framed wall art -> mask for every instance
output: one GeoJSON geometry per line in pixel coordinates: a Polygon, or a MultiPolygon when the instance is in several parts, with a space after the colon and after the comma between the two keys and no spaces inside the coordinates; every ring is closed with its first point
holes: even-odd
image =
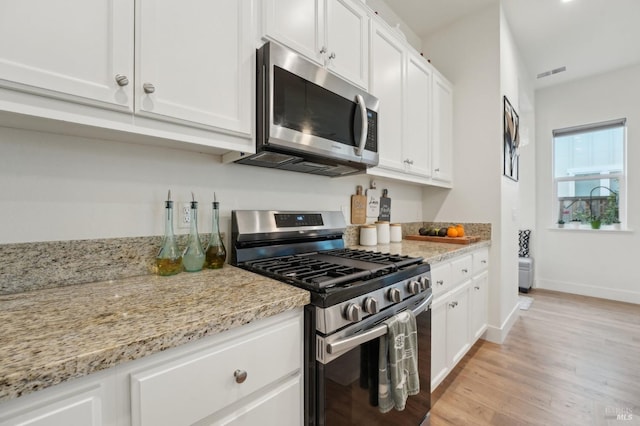
{"type": "Polygon", "coordinates": [[[506,96],[504,96],[504,121],[503,164],[503,175],[515,181],[519,181],[519,147],[520,143],[519,124],[519,117],[512,105],[510,103],[506,96]]]}

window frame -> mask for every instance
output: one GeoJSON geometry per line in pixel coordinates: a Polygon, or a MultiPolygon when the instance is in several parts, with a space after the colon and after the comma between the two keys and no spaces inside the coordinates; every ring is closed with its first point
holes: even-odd
{"type": "MultiPolygon", "coordinates": [[[[552,223],[559,227],[557,223],[560,217],[560,206],[561,201],[558,195],[558,187],[561,182],[575,182],[593,180],[618,180],[618,219],[620,223],[620,229],[627,229],[627,131],[626,118],[602,122],[582,125],[567,128],[555,129],[552,132],[552,143],[551,147],[552,155],[552,167],[551,171],[553,188],[552,193],[553,198],[552,201],[552,223]],[[556,177],[556,139],[560,137],[588,133],[613,128],[622,128],[622,172],[584,174],[569,176],[556,177]]],[[[610,188],[611,184],[602,186],[610,188]]]]}

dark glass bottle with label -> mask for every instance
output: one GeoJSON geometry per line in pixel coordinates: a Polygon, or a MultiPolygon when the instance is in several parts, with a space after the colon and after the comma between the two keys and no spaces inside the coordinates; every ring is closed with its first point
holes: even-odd
{"type": "Polygon", "coordinates": [[[215,193],[214,195],[212,222],[212,227],[211,234],[206,251],[206,256],[205,267],[212,269],[217,269],[222,268],[226,258],[226,251],[219,230],[219,203],[215,199],[215,193]]]}
{"type": "Polygon", "coordinates": [[[171,200],[171,194],[169,190],[167,201],[165,203],[165,232],[163,242],[161,248],[158,253],[155,260],[155,269],[157,274],[164,276],[174,275],[182,271],[183,269],[181,252],[179,251],[173,229],[173,203],[171,200]]]}

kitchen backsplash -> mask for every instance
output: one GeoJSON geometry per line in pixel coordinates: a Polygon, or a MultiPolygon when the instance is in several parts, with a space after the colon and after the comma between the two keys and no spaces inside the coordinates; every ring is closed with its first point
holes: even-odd
{"type": "MultiPolygon", "coordinates": [[[[79,240],[9,244],[0,245],[0,295],[85,283],[120,279],[153,273],[154,260],[162,242],[162,236],[79,240]]],[[[188,235],[178,235],[178,246],[182,248],[186,245],[188,235]]],[[[201,234],[201,241],[205,242],[209,241],[209,234],[201,234]]]]}
{"type": "MultiPolygon", "coordinates": [[[[154,260],[162,241],[162,236],[101,239],[24,243],[0,245],[0,295],[101,281],[115,280],[153,273],[154,260]]],[[[467,235],[478,235],[484,240],[491,239],[491,225],[479,223],[464,223],[467,235]]],[[[442,227],[451,223],[411,222],[402,224],[403,237],[407,235],[417,235],[419,227],[428,226],[442,227]]],[[[359,226],[353,225],[347,227],[344,238],[348,246],[357,245],[359,241],[359,226]]],[[[185,247],[187,235],[178,235],[178,247],[185,247]]],[[[201,233],[201,241],[208,241],[210,235],[201,233]]]]}

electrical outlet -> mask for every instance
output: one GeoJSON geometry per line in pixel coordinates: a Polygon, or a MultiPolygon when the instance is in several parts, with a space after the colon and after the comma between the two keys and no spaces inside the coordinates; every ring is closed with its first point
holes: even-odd
{"type": "Polygon", "coordinates": [[[179,212],[178,223],[178,228],[189,228],[191,221],[191,211],[189,202],[179,203],[179,207],[178,212],[179,212]]]}

